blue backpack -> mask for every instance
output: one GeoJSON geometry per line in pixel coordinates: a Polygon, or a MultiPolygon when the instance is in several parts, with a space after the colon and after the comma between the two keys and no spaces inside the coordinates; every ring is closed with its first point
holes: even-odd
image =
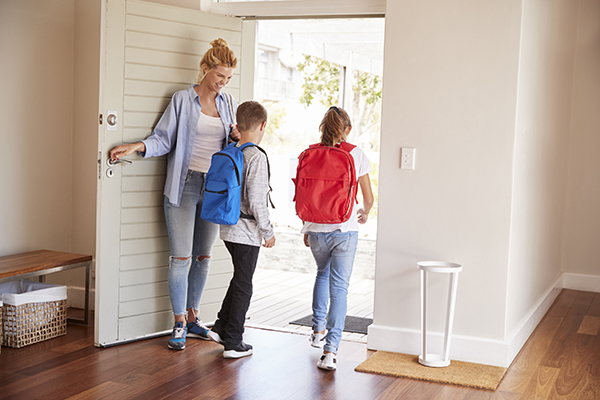
{"type": "Polygon", "coordinates": [[[244,161],[243,150],[250,146],[254,146],[264,152],[260,147],[252,143],[248,142],[236,148],[236,143],[231,143],[222,150],[214,154],[211,159],[211,165],[205,179],[205,187],[201,214],[201,218],[207,221],[222,225],[234,225],[238,222],[239,218],[254,219],[253,216],[241,213],[241,191],[242,177],[244,161]]]}

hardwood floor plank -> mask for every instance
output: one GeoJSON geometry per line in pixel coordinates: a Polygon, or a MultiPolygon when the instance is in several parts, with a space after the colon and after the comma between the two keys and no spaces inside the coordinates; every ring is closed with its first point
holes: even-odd
{"type": "Polygon", "coordinates": [[[584,318],[577,331],[578,334],[593,335],[593,336],[597,335],[600,329],[600,317],[586,315],[584,318]]]}
{"type": "Polygon", "coordinates": [[[573,290],[563,289],[547,313],[545,317],[565,317],[571,308],[577,296],[578,292],[573,290]]]}
{"type": "Polygon", "coordinates": [[[527,388],[523,393],[522,399],[539,400],[548,400],[555,389],[557,379],[560,372],[560,369],[541,366],[538,367],[527,388]]]}
{"type": "Polygon", "coordinates": [[[594,299],[595,294],[591,292],[578,292],[576,299],[573,303],[572,308],[568,313],[575,315],[586,315],[594,299]]]}
{"type": "Polygon", "coordinates": [[[586,315],[589,316],[593,316],[600,317],[600,293],[594,293],[594,297],[586,315]]]}
{"type": "Polygon", "coordinates": [[[588,379],[598,379],[598,376],[591,376],[592,366],[600,361],[592,357],[593,353],[591,351],[595,342],[596,337],[588,335],[582,335],[578,334],[570,341],[569,354],[565,357],[556,380],[555,390],[558,395],[569,398],[578,398],[583,390],[587,385],[588,379]]]}
{"type": "Polygon", "coordinates": [[[573,341],[577,335],[577,330],[583,319],[584,315],[575,313],[575,309],[573,314],[569,313],[562,322],[552,342],[541,363],[541,365],[554,368],[561,368],[564,362],[570,357],[573,352],[573,341]]]}
{"type": "Polygon", "coordinates": [[[557,331],[565,317],[544,317],[526,344],[511,365],[500,384],[498,390],[510,392],[521,393],[525,392],[531,380],[537,372],[539,365],[540,364],[553,341],[557,331]]]}
{"type": "Polygon", "coordinates": [[[100,399],[116,392],[123,389],[127,385],[115,382],[108,381],[84,391],[64,399],[69,400],[77,400],[100,399]]]}

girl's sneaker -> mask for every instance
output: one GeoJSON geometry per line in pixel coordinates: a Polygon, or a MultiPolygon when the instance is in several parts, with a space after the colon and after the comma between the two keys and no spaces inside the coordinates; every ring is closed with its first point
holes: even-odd
{"type": "Polygon", "coordinates": [[[312,332],[310,336],[309,340],[312,347],[318,348],[322,348],[325,343],[326,339],[326,332],[320,333],[316,332],[312,332]]]}
{"type": "Polygon", "coordinates": [[[317,364],[317,367],[321,369],[328,370],[335,370],[336,368],[336,354],[332,353],[323,353],[317,364]]]}
{"type": "Polygon", "coordinates": [[[168,342],[168,348],[175,350],[184,350],[186,342],[187,328],[183,322],[176,322],[175,326],[174,326],[172,334],[168,342]]]}
{"type": "Polygon", "coordinates": [[[195,322],[188,323],[186,327],[188,332],[188,336],[198,338],[205,340],[212,340],[208,336],[209,328],[204,325],[200,319],[196,318],[195,322]]]}

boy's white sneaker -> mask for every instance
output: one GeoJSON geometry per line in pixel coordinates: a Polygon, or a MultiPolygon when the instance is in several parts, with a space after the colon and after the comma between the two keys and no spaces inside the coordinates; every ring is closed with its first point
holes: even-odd
{"type": "Polygon", "coordinates": [[[326,333],[322,333],[312,332],[310,336],[309,340],[312,347],[318,348],[322,348],[325,343],[326,339],[326,333]]]}
{"type": "Polygon", "coordinates": [[[336,368],[336,354],[332,353],[323,353],[317,364],[317,367],[321,369],[328,370],[335,370],[336,368]]]}

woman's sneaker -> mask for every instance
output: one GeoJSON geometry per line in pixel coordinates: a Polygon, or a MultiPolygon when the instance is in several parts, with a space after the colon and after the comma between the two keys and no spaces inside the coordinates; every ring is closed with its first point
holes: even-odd
{"type": "Polygon", "coordinates": [[[189,337],[199,338],[205,340],[212,340],[208,336],[209,328],[204,325],[200,319],[196,318],[195,322],[188,323],[186,327],[188,332],[189,337]]]}
{"type": "Polygon", "coordinates": [[[175,326],[174,326],[172,334],[168,342],[168,348],[176,350],[184,350],[186,342],[187,328],[183,322],[176,322],[175,326]]]}
{"type": "Polygon", "coordinates": [[[251,345],[247,344],[242,341],[235,347],[225,344],[225,349],[223,355],[224,358],[239,358],[251,355],[253,353],[253,349],[251,345]]]}
{"type": "Polygon", "coordinates": [[[322,348],[326,340],[326,333],[324,333],[313,332],[310,336],[309,340],[312,347],[318,348],[322,348]]]}
{"type": "Polygon", "coordinates": [[[317,367],[321,369],[328,370],[335,370],[336,368],[336,354],[332,353],[323,353],[317,364],[317,367]]]}

